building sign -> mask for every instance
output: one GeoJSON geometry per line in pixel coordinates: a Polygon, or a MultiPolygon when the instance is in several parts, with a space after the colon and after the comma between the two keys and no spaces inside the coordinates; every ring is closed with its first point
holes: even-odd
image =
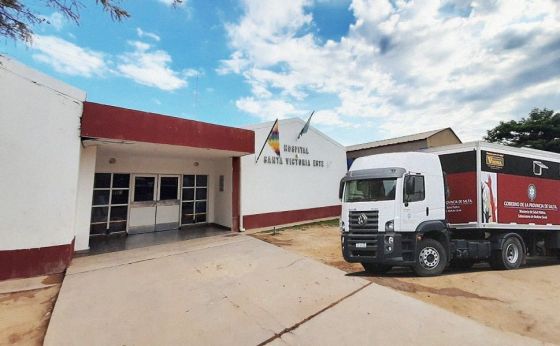
{"type": "Polygon", "coordinates": [[[294,166],[315,167],[327,167],[327,166],[324,160],[317,160],[310,157],[310,152],[308,147],[302,146],[291,145],[283,144],[282,149],[283,155],[277,156],[271,156],[267,155],[263,156],[263,164],[280,165],[294,166]]]}

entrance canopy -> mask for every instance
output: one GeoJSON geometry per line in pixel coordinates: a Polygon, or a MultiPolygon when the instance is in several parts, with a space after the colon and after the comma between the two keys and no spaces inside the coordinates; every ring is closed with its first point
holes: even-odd
{"type": "Polygon", "coordinates": [[[254,153],[254,132],[249,130],[212,124],[191,120],[140,111],[100,104],[89,102],[84,102],[81,129],[81,138],[90,138],[140,142],[158,144],[163,144],[205,149],[212,149],[230,152],[228,156],[237,157],[254,153]]]}
{"type": "Polygon", "coordinates": [[[81,128],[82,146],[80,160],[80,202],[84,211],[82,226],[77,233],[76,239],[79,250],[88,248],[88,238],[121,233],[143,233],[182,229],[195,225],[222,226],[235,231],[239,230],[240,206],[240,157],[254,153],[254,131],[235,128],[88,102],[84,102],[81,128]]]}

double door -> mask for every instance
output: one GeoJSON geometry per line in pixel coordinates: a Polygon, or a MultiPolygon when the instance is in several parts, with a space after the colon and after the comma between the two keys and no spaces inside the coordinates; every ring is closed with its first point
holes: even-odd
{"type": "Polygon", "coordinates": [[[128,229],[128,233],[141,233],[176,229],[182,226],[207,222],[208,192],[208,175],[174,175],[152,174],[134,174],[131,179],[130,215],[128,229]]]}
{"type": "Polygon", "coordinates": [[[130,217],[128,231],[130,233],[141,233],[177,229],[180,225],[180,175],[142,174],[137,174],[132,176],[132,190],[130,208],[130,217]]]}

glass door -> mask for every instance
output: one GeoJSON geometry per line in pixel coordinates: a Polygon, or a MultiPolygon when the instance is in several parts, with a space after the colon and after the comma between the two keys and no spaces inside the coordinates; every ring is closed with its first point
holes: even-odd
{"type": "Polygon", "coordinates": [[[158,231],[176,229],[179,227],[180,206],[179,189],[179,183],[180,175],[158,175],[158,193],[156,207],[156,221],[155,230],[158,231]]]}
{"type": "Polygon", "coordinates": [[[138,233],[151,232],[155,231],[156,217],[156,199],[157,175],[142,175],[133,175],[133,189],[130,207],[129,233],[138,233]]]}

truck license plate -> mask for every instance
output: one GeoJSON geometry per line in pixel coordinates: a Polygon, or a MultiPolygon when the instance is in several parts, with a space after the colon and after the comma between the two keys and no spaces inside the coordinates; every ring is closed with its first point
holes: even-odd
{"type": "Polygon", "coordinates": [[[366,243],[356,243],[356,248],[366,248],[366,243]]]}

